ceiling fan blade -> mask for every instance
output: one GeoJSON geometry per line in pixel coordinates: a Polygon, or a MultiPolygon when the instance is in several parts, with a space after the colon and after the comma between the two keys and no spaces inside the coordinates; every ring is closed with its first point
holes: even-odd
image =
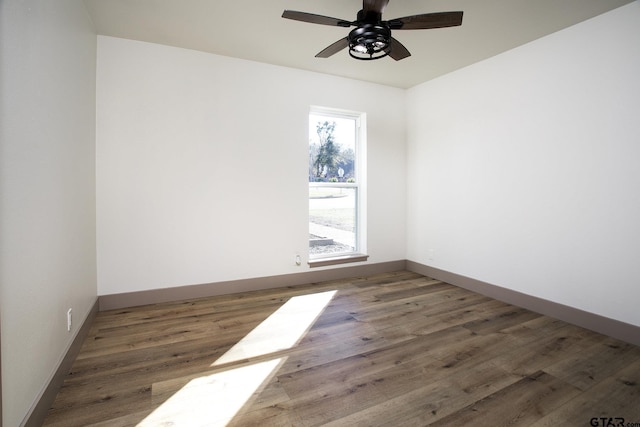
{"type": "Polygon", "coordinates": [[[391,50],[389,54],[390,57],[397,61],[411,56],[411,54],[405,46],[395,38],[391,37],[390,44],[390,48],[391,50]]]}
{"type": "Polygon", "coordinates": [[[375,12],[378,14],[382,14],[389,1],[390,0],[363,0],[363,10],[366,14],[369,12],[375,12]]]}
{"type": "Polygon", "coordinates": [[[348,38],[346,37],[341,39],[325,48],[325,49],[321,51],[317,54],[315,56],[319,58],[327,58],[333,55],[347,47],[348,47],[349,43],[348,38]]]}
{"type": "Polygon", "coordinates": [[[448,27],[461,25],[462,23],[463,11],[457,11],[455,12],[444,12],[424,14],[410,16],[394,19],[387,22],[390,28],[394,30],[399,29],[427,29],[448,27]]]}
{"type": "Polygon", "coordinates": [[[351,22],[345,20],[319,15],[303,12],[289,10],[285,10],[282,15],[283,18],[295,20],[305,22],[332,26],[347,27],[351,27],[351,22]]]}

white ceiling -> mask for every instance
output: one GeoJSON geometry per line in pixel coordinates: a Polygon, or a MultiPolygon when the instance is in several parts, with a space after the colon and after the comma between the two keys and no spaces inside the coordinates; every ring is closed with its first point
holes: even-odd
{"type": "Polygon", "coordinates": [[[314,58],[315,54],[330,44],[347,35],[349,29],[300,22],[280,18],[284,9],[303,11],[352,21],[363,4],[360,0],[84,0],[98,34],[175,46],[255,61],[342,76],[403,88],[407,88],[495,55],[631,2],[631,0],[390,0],[382,18],[386,20],[415,14],[464,10],[463,26],[439,29],[394,31],[393,35],[409,49],[413,56],[397,62],[389,57],[374,61],[360,61],[350,58],[346,50],[326,59],[314,58]]]}

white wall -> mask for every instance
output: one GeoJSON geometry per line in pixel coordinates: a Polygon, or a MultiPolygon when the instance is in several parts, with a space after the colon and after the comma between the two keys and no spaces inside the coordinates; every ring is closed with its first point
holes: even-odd
{"type": "Polygon", "coordinates": [[[97,109],[97,203],[98,293],[102,295],[305,271],[308,240],[307,163],[307,116],[311,105],[367,112],[368,126],[368,250],[370,263],[404,259],[405,167],[405,92],[399,89],[159,45],[98,36],[97,109]],[[297,268],[293,262],[295,253],[303,254],[303,266],[297,268]]]}
{"type": "Polygon", "coordinates": [[[47,384],[96,299],[95,224],[95,82],[96,36],[81,0],[26,0],[0,2],[0,94],[0,295],[2,367],[3,426],[18,426],[47,384]],[[66,310],[73,308],[75,324],[71,333],[66,330],[66,310]]]}
{"type": "Polygon", "coordinates": [[[634,3],[511,51],[408,90],[408,196],[407,256],[411,260],[640,326],[640,261],[640,120],[638,114],[640,110],[640,2],[634,3]]]}

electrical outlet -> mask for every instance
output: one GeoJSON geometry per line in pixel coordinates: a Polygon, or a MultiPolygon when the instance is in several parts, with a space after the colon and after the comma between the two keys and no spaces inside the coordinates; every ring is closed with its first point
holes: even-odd
{"type": "Polygon", "coordinates": [[[67,312],[67,331],[70,332],[72,327],[72,310],[70,307],[67,312]]]}

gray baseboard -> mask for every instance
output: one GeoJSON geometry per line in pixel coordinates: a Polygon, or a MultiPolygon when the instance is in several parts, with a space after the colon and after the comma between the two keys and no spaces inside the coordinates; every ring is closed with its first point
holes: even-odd
{"type": "Polygon", "coordinates": [[[99,296],[99,306],[101,311],[124,308],[142,305],[176,301],[197,298],[291,286],[369,275],[405,269],[405,260],[377,263],[373,263],[332,269],[318,270],[299,273],[219,282],[204,284],[182,286],[169,288],[103,295],[99,296]]]}
{"type": "Polygon", "coordinates": [[[79,329],[68,350],[57,369],[48,385],[47,385],[39,399],[35,402],[29,413],[21,425],[25,427],[41,427],[47,415],[49,410],[61,388],[65,378],[69,372],[81,348],[98,312],[98,299],[96,301],[79,329]]]}
{"type": "Polygon", "coordinates": [[[551,301],[536,297],[460,275],[411,261],[406,261],[406,268],[411,271],[446,282],[453,285],[470,290],[495,299],[567,322],[635,345],[640,346],[640,327],[551,301]]]}

